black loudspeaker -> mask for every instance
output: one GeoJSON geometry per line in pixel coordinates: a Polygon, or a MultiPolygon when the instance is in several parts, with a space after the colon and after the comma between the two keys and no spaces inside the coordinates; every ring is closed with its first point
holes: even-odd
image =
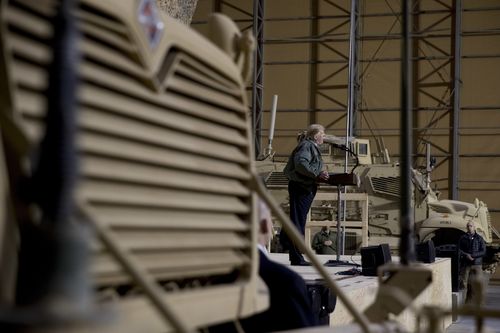
{"type": "Polygon", "coordinates": [[[419,261],[425,263],[431,263],[435,262],[436,252],[434,244],[432,240],[428,240],[430,241],[423,242],[416,245],[416,253],[417,261],[419,261]]]}
{"type": "Polygon", "coordinates": [[[323,280],[316,280],[314,281],[306,281],[307,289],[311,302],[311,307],[313,314],[317,320],[319,325],[329,325],[330,321],[329,319],[330,315],[334,310],[336,305],[336,295],[332,293],[328,287],[326,287],[323,280]]]}
{"type": "Polygon", "coordinates": [[[391,261],[390,249],[388,244],[379,244],[381,245],[374,246],[364,247],[360,250],[361,254],[362,268],[362,275],[369,276],[377,276],[377,268],[382,265],[391,261]]]}

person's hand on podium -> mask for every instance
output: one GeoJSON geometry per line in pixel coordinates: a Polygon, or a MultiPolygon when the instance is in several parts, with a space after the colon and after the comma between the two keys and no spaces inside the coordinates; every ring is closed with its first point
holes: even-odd
{"type": "Polygon", "coordinates": [[[318,177],[319,181],[321,181],[326,182],[329,178],[329,174],[328,172],[324,170],[323,172],[322,170],[318,177]]]}

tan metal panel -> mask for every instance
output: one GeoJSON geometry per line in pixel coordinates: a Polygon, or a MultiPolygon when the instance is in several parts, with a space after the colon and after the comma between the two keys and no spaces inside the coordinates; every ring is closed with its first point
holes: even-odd
{"type": "Polygon", "coordinates": [[[226,162],[211,158],[187,153],[181,151],[158,147],[138,142],[124,140],[94,133],[90,133],[79,137],[79,145],[84,152],[122,158],[140,162],[155,164],[161,166],[177,168],[195,171],[202,173],[211,174],[246,180],[250,178],[249,173],[241,164],[226,162]]]}
{"type": "Polygon", "coordinates": [[[51,17],[55,15],[56,9],[58,4],[56,0],[33,1],[31,0],[16,0],[16,2],[20,3],[36,12],[45,16],[51,17]]]}
{"type": "Polygon", "coordinates": [[[15,26],[24,31],[28,32],[33,35],[46,39],[50,38],[53,33],[53,28],[50,22],[28,12],[19,9],[13,6],[6,6],[6,18],[9,23],[15,26]]]}
{"type": "Polygon", "coordinates": [[[91,202],[114,204],[160,207],[169,207],[179,209],[187,209],[237,213],[249,213],[249,206],[236,197],[210,194],[198,193],[187,191],[178,191],[139,186],[100,182],[89,180],[80,185],[80,189],[82,196],[91,202]]]}
{"type": "MultiPolygon", "coordinates": [[[[177,311],[184,320],[194,326],[204,326],[229,321],[240,316],[246,317],[253,313],[242,307],[242,295],[249,295],[248,287],[240,283],[212,286],[208,288],[197,288],[195,293],[173,292],[164,296],[172,301],[177,311]]],[[[74,333],[89,333],[93,332],[108,333],[135,333],[139,332],[143,333],[162,332],[167,333],[176,332],[171,326],[167,326],[154,308],[150,306],[150,301],[141,295],[131,295],[117,302],[111,302],[112,306],[116,306],[118,314],[117,321],[112,324],[98,326],[92,330],[79,330],[74,333]]],[[[266,290],[263,280],[257,280],[259,291],[266,290]]],[[[264,303],[259,309],[263,311],[268,307],[268,303],[264,303]]]]}
{"type": "Polygon", "coordinates": [[[241,150],[234,146],[204,139],[180,132],[171,130],[166,128],[131,120],[120,116],[95,111],[84,107],[83,111],[80,115],[80,125],[84,128],[90,130],[107,133],[156,145],[178,149],[204,155],[241,163],[248,163],[249,159],[241,150]]]}
{"type": "MultiPolygon", "coordinates": [[[[81,73],[84,78],[99,85],[107,87],[113,90],[118,90],[123,94],[138,99],[148,101],[154,103],[160,103],[175,108],[179,108],[194,115],[207,119],[212,119],[215,117],[224,123],[231,121],[233,126],[242,129],[246,128],[245,115],[238,117],[232,112],[228,112],[216,107],[210,107],[205,103],[198,103],[189,98],[178,98],[172,101],[171,96],[177,96],[174,94],[164,93],[160,95],[144,85],[132,80],[128,77],[98,66],[88,62],[81,63],[81,73]],[[209,112],[217,112],[212,116],[209,112]],[[183,100],[185,104],[178,102],[183,100]],[[195,109],[189,110],[191,108],[195,109]],[[229,119],[224,119],[226,117],[229,119]]],[[[248,109],[244,106],[235,102],[234,105],[238,104],[237,108],[242,112],[248,112],[248,109]]]]}
{"type": "Polygon", "coordinates": [[[42,136],[44,133],[44,128],[43,124],[39,121],[36,121],[32,119],[29,119],[23,118],[23,121],[20,122],[20,126],[30,140],[33,144],[37,144],[40,140],[42,136]]]}
{"type": "Polygon", "coordinates": [[[38,63],[46,65],[49,64],[52,58],[52,53],[45,43],[44,44],[14,33],[10,33],[10,37],[9,40],[11,44],[14,55],[15,54],[31,60],[38,63]]]}
{"type": "Polygon", "coordinates": [[[79,10],[75,14],[76,17],[80,19],[84,22],[87,22],[114,33],[125,40],[129,40],[128,35],[129,33],[125,26],[120,22],[111,20],[92,13],[87,11],[79,10]]]}
{"type": "Polygon", "coordinates": [[[121,240],[121,245],[133,252],[146,251],[162,252],[162,255],[174,250],[194,250],[230,248],[243,248],[249,246],[249,240],[231,231],[224,231],[218,230],[214,232],[208,231],[201,233],[199,231],[171,230],[164,231],[160,230],[144,231],[115,229],[114,234],[121,240]]]}
{"type": "MultiPolygon", "coordinates": [[[[186,269],[182,269],[170,271],[170,270],[165,271],[161,270],[157,271],[149,271],[153,278],[160,280],[169,280],[183,278],[196,278],[200,276],[221,275],[228,274],[243,265],[234,264],[232,265],[225,265],[203,266],[193,267],[186,269]]],[[[107,287],[124,284],[132,282],[130,277],[124,272],[120,270],[103,274],[93,274],[93,282],[95,287],[107,287]]]]}
{"type": "MultiPolygon", "coordinates": [[[[165,166],[179,167],[204,173],[208,173],[235,178],[244,179],[249,179],[248,172],[238,164],[234,164],[226,163],[212,159],[162,148],[153,147],[148,145],[135,142],[129,142],[115,138],[94,134],[86,134],[78,139],[83,150],[94,153],[107,154],[111,156],[125,158],[140,161],[144,160],[150,163],[161,164],[165,166]],[[203,170],[199,169],[201,165],[203,170]]],[[[41,119],[44,115],[45,108],[42,95],[23,90],[18,90],[16,97],[20,109],[24,114],[41,119]]],[[[28,130],[29,136],[36,143],[42,134],[43,124],[32,119],[23,119],[22,126],[28,130]]],[[[236,161],[234,162],[241,163],[247,161],[236,161]]]]}
{"type": "Polygon", "coordinates": [[[149,229],[162,230],[197,230],[201,231],[206,230],[231,230],[240,232],[249,231],[250,227],[248,223],[243,222],[239,216],[235,214],[229,214],[210,212],[178,211],[137,207],[95,206],[92,209],[100,216],[103,223],[115,229],[130,229],[145,230],[149,229]]]}
{"type": "Polygon", "coordinates": [[[177,170],[167,169],[163,167],[158,167],[120,161],[107,158],[89,156],[82,159],[82,170],[84,175],[88,177],[106,179],[117,181],[131,182],[155,186],[163,186],[187,190],[243,196],[249,195],[250,191],[237,180],[224,178],[177,170]]]}
{"type": "Polygon", "coordinates": [[[215,107],[205,103],[199,102],[184,96],[166,91],[162,96],[161,101],[171,107],[204,119],[208,119],[216,121],[219,123],[228,125],[235,128],[246,130],[246,115],[238,114],[215,107]]]}
{"type": "Polygon", "coordinates": [[[80,97],[83,102],[88,103],[92,102],[95,103],[98,99],[98,103],[107,103],[107,99],[114,98],[113,102],[118,102],[122,99],[129,100],[135,100],[137,104],[143,103],[141,109],[151,107],[168,108],[203,119],[209,120],[216,123],[242,130],[246,130],[245,117],[236,113],[219,109],[207,104],[197,102],[178,95],[167,93],[155,99],[148,99],[144,101],[139,100],[128,94],[118,93],[109,90],[105,90],[96,87],[89,84],[82,87],[79,92],[80,97]]]}
{"type": "Polygon", "coordinates": [[[81,47],[86,58],[95,59],[103,63],[106,67],[118,69],[127,75],[133,76],[142,80],[151,80],[151,76],[131,58],[126,54],[118,52],[114,50],[87,38],[80,41],[81,47]]]}
{"type": "Polygon", "coordinates": [[[48,86],[48,76],[46,71],[37,66],[32,65],[27,63],[15,60],[12,72],[14,81],[19,85],[25,86],[35,90],[41,91],[45,91],[48,86]]]}
{"type": "MultiPolygon", "coordinates": [[[[141,266],[150,270],[157,270],[162,269],[165,271],[178,271],[182,269],[188,269],[215,266],[229,266],[240,265],[248,261],[247,257],[239,253],[232,250],[214,250],[209,249],[205,250],[195,250],[175,252],[143,253],[139,253],[134,255],[141,266]]],[[[116,273],[121,271],[120,265],[106,254],[99,254],[95,259],[91,269],[94,274],[103,274],[116,273]]]]}
{"type": "MultiPolygon", "coordinates": [[[[115,229],[114,234],[120,241],[120,245],[132,253],[139,254],[147,253],[149,255],[157,254],[158,258],[174,254],[176,256],[187,251],[198,251],[197,256],[203,256],[205,251],[221,250],[224,249],[225,251],[242,250],[250,246],[250,242],[247,238],[232,231],[216,230],[208,231],[206,230],[202,231],[203,237],[200,237],[200,230],[194,230],[189,231],[183,230],[151,230],[145,231],[139,230],[135,229],[115,229]]],[[[98,241],[92,245],[92,252],[96,253],[105,253],[106,251],[98,241]]]]}
{"type": "MultiPolygon", "coordinates": [[[[83,152],[102,155],[136,161],[142,163],[148,163],[171,168],[178,168],[188,170],[202,174],[209,174],[242,180],[246,180],[250,178],[249,171],[243,165],[238,162],[231,163],[199,155],[186,153],[181,151],[152,146],[145,143],[135,142],[93,133],[86,133],[77,137],[79,147],[83,152]]],[[[44,127],[42,121],[24,117],[21,126],[34,145],[39,142],[44,132],[44,127]]]]}
{"type": "Polygon", "coordinates": [[[241,89],[238,87],[228,87],[216,81],[209,77],[207,77],[201,73],[189,67],[183,62],[182,62],[177,66],[176,71],[177,73],[192,80],[204,85],[209,86],[213,89],[215,89],[225,94],[229,94],[236,97],[241,97],[241,89]]]}
{"type": "Polygon", "coordinates": [[[18,110],[21,114],[40,119],[45,116],[46,110],[46,99],[44,95],[26,90],[18,89],[14,96],[15,100],[15,104],[18,110]]]}
{"type": "Polygon", "coordinates": [[[240,131],[205,120],[182,114],[167,108],[145,103],[136,99],[106,90],[86,85],[80,93],[80,99],[83,104],[90,106],[95,106],[121,114],[144,120],[180,130],[190,133],[195,136],[202,136],[242,146],[246,146],[248,143],[245,136],[240,131]]]}
{"type": "MultiPolygon", "coordinates": [[[[139,254],[134,256],[143,268],[150,272],[155,279],[166,279],[187,278],[200,276],[205,276],[208,274],[226,274],[243,265],[248,263],[249,259],[243,255],[230,251],[220,251],[206,250],[202,252],[198,251],[182,252],[177,253],[139,254]]],[[[94,282],[98,285],[122,284],[130,281],[130,278],[114,260],[105,253],[94,258],[92,265],[90,268],[91,274],[94,278],[94,282]]]]}
{"type": "Polygon", "coordinates": [[[80,65],[80,73],[82,78],[112,90],[118,91],[124,95],[127,95],[134,98],[141,99],[153,102],[157,102],[159,96],[157,91],[154,91],[144,83],[131,79],[131,77],[125,74],[114,71],[102,66],[97,65],[84,59],[80,65]]]}
{"type": "Polygon", "coordinates": [[[236,100],[236,99],[200,84],[188,80],[176,75],[176,76],[167,81],[167,90],[179,92],[186,95],[191,96],[197,99],[232,110],[244,113],[249,110],[240,102],[236,100]]]}
{"type": "Polygon", "coordinates": [[[199,61],[184,53],[181,57],[182,62],[181,63],[185,66],[189,67],[198,72],[203,73],[206,77],[210,78],[214,81],[230,89],[240,89],[240,95],[241,93],[241,86],[236,82],[210,67],[207,66],[199,61]]]}
{"type": "Polygon", "coordinates": [[[110,47],[118,49],[123,53],[129,54],[129,56],[134,56],[137,60],[137,54],[138,50],[135,44],[126,41],[123,37],[116,34],[107,30],[101,29],[88,22],[83,22],[79,21],[79,27],[84,35],[92,36],[92,38],[98,39],[106,44],[110,47]]]}

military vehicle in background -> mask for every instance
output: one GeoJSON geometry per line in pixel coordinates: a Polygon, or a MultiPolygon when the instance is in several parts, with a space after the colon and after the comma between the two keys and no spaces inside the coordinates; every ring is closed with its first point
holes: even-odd
{"type": "MultiPolygon", "coordinates": [[[[368,245],[387,243],[393,248],[397,247],[400,234],[399,217],[399,199],[400,193],[399,166],[398,162],[392,161],[388,151],[381,140],[377,141],[378,151],[373,154],[369,139],[349,138],[348,143],[350,152],[348,160],[347,171],[356,173],[360,179],[359,187],[351,186],[346,187],[347,192],[364,193],[368,194],[368,245]]],[[[461,234],[465,233],[467,222],[471,221],[475,224],[477,232],[483,237],[488,246],[497,248],[497,242],[500,238],[499,234],[492,225],[490,215],[486,204],[478,199],[471,203],[453,200],[440,200],[438,191],[432,189],[430,176],[433,168],[433,162],[429,152],[426,166],[412,170],[414,220],[415,222],[417,242],[424,242],[432,239],[436,246],[456,245],[461,234]]],[[[286,178],[282,171],[286,163],[286,158],[280,159],[270,152],[267,157],[257,162],[257,168],[267,187],[281,204],[282,208],[287,212],[289,208],[286,178]]],[[[343,138],[327,135],[320,149],[326,169],[331,173],[345,173],[345,150],[341,144],[347,141],[343,138]]],[[[311,221],[337,221],[337,205],[328,200],[315,200],[311,209],[311,221]]],[[[359,231],[347,228],[345,246],[346,253],[356,252],[362,244],[359,231]]],[[[358,203],[345,201],[345,220],[361,220],[361,210],[358,203]]],[[[321,184],[318,192],[335,192],[337,187],[321,184]]]]}

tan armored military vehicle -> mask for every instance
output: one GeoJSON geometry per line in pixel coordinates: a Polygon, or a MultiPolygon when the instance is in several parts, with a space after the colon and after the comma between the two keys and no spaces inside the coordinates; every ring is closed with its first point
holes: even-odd
{"type": "Polygon", "coordinates": [[[109,0],[51,1],[12,0],[1,2],[0,88],[1,100],[1,143],[0,300],[3,309],[11,309],[11,316],[1,315],[1,324],[33,326],[58,321],[84,321],[98,314],[90,312],[92,298],[110,300],[111,312],[118,314],[111,327],[95,329],[100,332],[150,332],[187,331],[263,311],[268,304],[266,287],[257,276],[255,237],[255,196],[250,188],[252,165],[252,153],[244,79],[251,63],[252,37],[240,33],[228,18],[215,15],[210,25],[217,45],[160,12],[154,0],[109,0]],[[91,229],[96,237],[84,237],[91,229]]]}

